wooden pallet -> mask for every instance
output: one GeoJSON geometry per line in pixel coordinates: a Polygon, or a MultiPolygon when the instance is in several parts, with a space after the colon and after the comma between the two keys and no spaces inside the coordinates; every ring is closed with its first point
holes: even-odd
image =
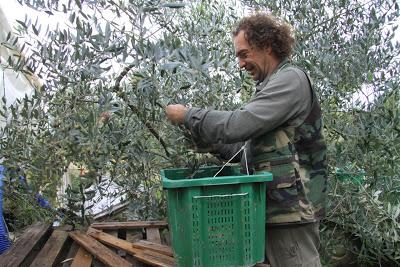
{"type": "Polygon", "coordinates": [[[86,231],[78,230],[71,231],[71,227],[53,228],[48,224],[39,223],[29,227],[10,249],[0,256],[0,267],[23,267],[27,266],[42,267],[50,266],[71,267],[93,267],[114,266],[123,267],[127,266],[138,267],[156,266],[163,267],[174,267],[174,262],[172,250],[168,244],[169,240],[167,228],[167,223],[163,221],[147,222],[133,221],[135,222],[121,222],[93,223],[86,231]]]}
{"type": "MultiPolygon", "coordinates": [[[[24,233],[13,245],[10,249],[0,256],[0,267],[23,267],[27,266],[38,267],[56,266],[61,267],[102,267],[106,266],[117,267],[147,267],[151,266],[164,267],[174,267],[175,263],[170,245],[167,223],[163,221],[134,221],[130,222],[111,222],[93,223],[88,229],[71,231],[71,227],[52,228],[49,224],[40,223],[30,226],[24,233]]],[[[257,267],[270,267],[260,263],[257,267]]]]}

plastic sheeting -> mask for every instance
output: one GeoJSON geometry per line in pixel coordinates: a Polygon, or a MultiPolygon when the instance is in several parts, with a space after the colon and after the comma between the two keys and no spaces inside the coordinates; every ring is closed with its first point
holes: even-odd
{"type": "MultiPolygon", "coordinates": [[[[16,50],[12,51],[3,46],[0,46],[0,59],[1,63],[0,68],[0,96],[2,97],[5,95],[7,101],[7,105],[13,104],[15,100],[22,97],[26,94],[30,94],[32,92],[33,88],[29,80],[23,74],[17,73],[11,70],[5,69],[5,67],[8,57],[14,53],[20,53],[16,50]]],[[[0,6],[0,43],[6,41],[8,33],[12,30],[9,24],[6,16],[0,6]]]]}

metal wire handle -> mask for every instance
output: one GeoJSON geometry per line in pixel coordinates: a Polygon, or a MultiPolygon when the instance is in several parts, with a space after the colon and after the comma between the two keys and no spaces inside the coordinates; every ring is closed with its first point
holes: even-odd
{"type": "Polygon", "coordinates": [[[246,148],[245,150],[246,142],[231,158],[227,161],[213,177],[213,178],[217,176],[231,160],[237,156],[242,150],[244,151],[244,155],[245,159],[246,169],[247,175],[249,175],[249,172],[247,159],[246,148]]]}

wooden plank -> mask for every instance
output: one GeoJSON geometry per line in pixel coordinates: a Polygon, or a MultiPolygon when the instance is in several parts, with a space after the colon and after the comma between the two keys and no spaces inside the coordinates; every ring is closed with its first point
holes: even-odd
{"type": "MultiPolygon", "coordinates": [[[[97,259],[92,257],[92,262],[91,267],[105,267],[104,264],[97,259]]],[[[118,251],[114,249],[114,248],[107,246],[110,250],[116,253],[118,251]]],[[[90,227],[86,230],[89,231],[90,231],[91,228],[90,227]]],[[[116,231],[117,234],[118,230],[109,230],[112,231],[116,231]]]]}
{"type": "Polygon", "coordinates": [[[104,232],[111,235],[115,237],[118,237],[118,230],[105,230],[104,232]]]}
{"type": "Polygon", "coordinates": [[[62,267],[70,267],[80,247],[76,242],[73,242],[69,250],[67,255],[66,256],[63,260],[62,263],[62,267]]]}
{"type": "Polygon", "coordinates": [[[149,264],[153,266],[158,266],[163,267],[174,266],[174,260],[172,257],[153,251],[146,250],[135,248],[133,244],[125,240],[119,239],[100,231],[96,229],[90,229],[90,232],[88,229],[88,234],[93,237],[102,242],[113,247],[125,250],[128,253],[132,254],[134,258],[138,259],[143,262],[149,264]]]}
{"type": "Polygon", "coordinates": [[[91,254],[105,264],[109,266],[114,266],[123,267],[132,266],[131,264],[114,253],[109,249],[105,246],[90,236],[89,236],[82,232],[75,231],[68,234],[80,245],[84,248],[91,254]]]}
{"type": "Polygon", "coordinates": [[[161,267],[175,267],[175,262],[173,258],[168,256],[151,251],[141,251],[143,252],[133,255],[136,259],[137,259],[143,262],[152,266],[161,267]]]}
{"type": "Polygon", "coordinates": [[[148,241],[144,240],[140,240],[135,242],[131,245],[135,248],[151,251],[154,251],[168,256],[173,257],[173,253],[172,248],[161,244],[148,241]]]}
{"type": "Polygon", "coordinates": [[[84,248],[80,247],[79,248],[76,254],[70,267],[90,267],[92,263],[93,258],[84,248]]]}
{"type": "MultiPolygon", "coordinates": [[[[134,230],[127,230],[126,233],[126,241],[133,243],[135,242],[143,239],[143,233],[141,232],[134,232],[134,230]]],[[[146,267],[143,263],[136,259],[130,254],[128,253],[126,256],[126,260],[132,263],[134,267],[146,267]]]]}
{"type": "MultiPolygon", "coordinates": [[[[105,230],[104,232],[117,238],[118,238],[118,229],[116,230],[105,230]]],[[[118,249],[112,248],[111,249],[111,250],[117,253],[119,254],[117,255],[121,256],[118,252],[118,249]]]]}
{"type": "Polygon", "coordinates": [[[119,228],[127,229],[148,228],[160,228],[167,227],[168,225],[166,221],[129,221],[127,222],[103,222],[95,223],[91,224],[91,227],[97,229],[110,229],[108,230],[115,229],[121,229],[119,228]]]}
{"type": "Polygon", "coordinates": [[[91,266],[93,257],[92,257],[90,253],[87,252],[84,248],[80,247],[79,248],[75,256],[71,265],[71,267],[89,267],[91,266]]]}
{"type": "Polygon", "coordinates": [[[161,238],[160,233],[158,228],[146,228],[146,234],[147,240],[152,242],[161,244],[161,238]]]}
{"type": "Polygon", "coordinates": [[[58,264],[57,260],[60,261],[59,257],[63,248],[65,248],[65,244],[67,240],[68,236],[68,232],[61,230],[54,230],[50,237],[35,259],[30,266],[35,267],[52,266],[58,264]]]}
{"type": "Polygon", "coordinates": [[[142,250],[133,247],[132,243],[129,242],[125,240],[120,239],[103,232],[96,229],[91,228],[87,231],[88,235],[89,235],[94,238],[107,245],[111,246],[115,248],[124,250],[129,253],[132,254],[140,253],[141,251],[142,250]]]}
{"type": "Polygon", "coordinates": [[[10,249],[0,256],[0,262],[2,263],[2,267],[12,267],[19,266],[24,264],[25,265],[32,260],[30,255],[34,249],[40,249],[39,246],[45,242],[50,235],[51,231],[50,224],[44,223],[36,223],[24,231],[22,235],[14,244],[10,249]]]}

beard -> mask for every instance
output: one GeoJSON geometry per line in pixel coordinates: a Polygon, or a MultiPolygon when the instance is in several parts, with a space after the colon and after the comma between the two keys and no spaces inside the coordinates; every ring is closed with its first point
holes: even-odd
{"type": "Polygon", "coordinates": [[[264,73],[261,68],[257,65],[252,63],[247,63],[246,67],[246,71],[251,75],[254,81],[257,81],[261,82],[265,77],[264,73]]]}

